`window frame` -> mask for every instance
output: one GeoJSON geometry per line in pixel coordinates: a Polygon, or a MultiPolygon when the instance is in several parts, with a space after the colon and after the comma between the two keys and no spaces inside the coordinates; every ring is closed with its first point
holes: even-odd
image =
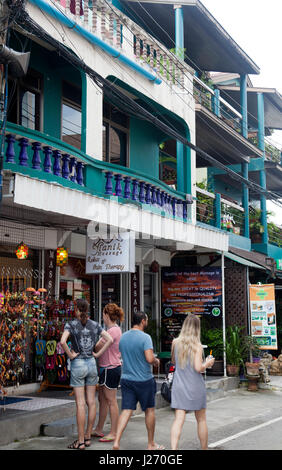
{"type": "Polygon", "coordinates": [[[78,148],[80,151],[82,147],[82,96],[81,98],[81,102],[80,106],[77,102],[71,100],[71,99],[64,97],[63,90],[63,84],[65,83],[73,87],[73,88],[77,88],[82,94],[82,88],[77,85],[67,80],[62,80],[61,93],[61,122],[60,137],[63,142],[64,142],[63,137],[63,105],[69,106],[79,112],[80,112],[81,116],[81,124],[80,122],[81,127],[80,140],[80,144],[79,148],[72,145],[74,148],[78,148]]]}
{"type": "Polygon", "coordinates": [[[126,140],[125,151],[126,152],[125,159],[125,165],[119,163],[120,166],[124,166],[128,168],[130,164],[130,119],[128,115],[119,110],[118,111],[122,113],[126,118],[127,124],[127,128],[115,122],[112,118],[112,111],[115,107],[109,103],[105,103],[109,106],[110,116],[109,118],[103,116],[102,126],[105,126],[106,130],[106,159],[104,159],[104,151],[103,154],[103,161],[111,163],[111,150],[110,146],[111,140],[111,129],[118,130],[124,132],[126,136],[126,140]]]}

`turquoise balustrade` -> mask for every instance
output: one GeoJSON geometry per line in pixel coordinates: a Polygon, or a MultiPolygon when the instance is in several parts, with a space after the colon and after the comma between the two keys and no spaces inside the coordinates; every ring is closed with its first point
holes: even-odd
{"type": "Polygon", "coordinates": [[[6,131],[6,143],[4,165],[4,169],[49,182],[53,182],[107,199],[112,198],[123,204],[130,203],[138,206],[145,210],[151,211],[167,217],[190,222],[188,214],[188,205],[193,203],[193,198],[185,193],[173,190],[160,180],[153,178],[129,168],[94,159],[80,151],[59,140],[36,131],[24,128],[14,124],[8,123],[6,131]]]}

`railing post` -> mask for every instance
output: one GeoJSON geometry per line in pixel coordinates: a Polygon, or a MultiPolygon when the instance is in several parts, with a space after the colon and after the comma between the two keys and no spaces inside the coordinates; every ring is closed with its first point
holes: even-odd
{"type": "Polygon", "coordinates": [[[66,179],[69,179],[69,176],[70,172],[69,167],[70,155],[68,154],[64,154],[62,158],[63,158],[62,173],[62,177],[66,179]]]}
{"type": "Polygon", "coordinates": [[[246,76],[245,74],[240,76],[240,91],[241,111],[242,116],[241,129],[243,137],[248,138],[248,120],[247,99],[247,74],[246,76]]]}
{"type": "Polygon", "coordinates": [[[16,140],[14,135],[10,134],[9,133],[6,137],[7,146],[6,153],[6,163],[15,163],[15,151],[14,146],[15,140],[16,140]]]}
{"type": "Polygon", "coordinates": [[[41,144],[38,142],[33,142],[32,145],[33,151],[32,168],[37,170],[41,169],[41,163],[40,154],[41,144]]]}
{"type": "Polygon", "coordinates": [[[112,180],[113,174],[114,173],[109,171],[105,173],[106,178],[105,193],[107,195],[112,195],[113,189],[112,180]]]}
{"type": "Polygon", "coordinates": [[[28,166],[28,157],[27,148],[29,144],[28,143],[28,139],[26,138],[20,138],[19,141],[20,148],[21,148],[19,156],[19,164],[22,166],[28,166]]]}
{"type": "Polygon", "coordinates": [[[215,203],[215,224],[216,228],[221,228],[221,195],[220,193],[216,193],[215,196],[214,205],[215,203]]]}
{"type": "Polygon", "coordinates": [[[43,151],[45,155],[43,167],[45,172],[50,173],[51,173],[52,165],[51,159],[52,151],[50,147],[49,146],[45,146],[43,149],[43,151]]]}
{"type": "Polygon", "coordinates": [[[220,91],[219,89],[215,89],[214,91],[214,95],[212,96],[213,110],[214,114],[219,117],[221,117],[220,104],[220,91]]]}

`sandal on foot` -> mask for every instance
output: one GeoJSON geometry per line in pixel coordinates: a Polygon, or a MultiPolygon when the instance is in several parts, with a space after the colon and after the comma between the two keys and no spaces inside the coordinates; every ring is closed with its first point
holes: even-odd
{"type": "Polygon", "coordinates": [[[85,442],[84,440],[85,447],[90,447],[91,443],[91,438],[86,438],[85,436],[85,442]]]}
{"type": "Polygon", "coordinates": [[[103,433],[97,433],[96,431],[92,431],[94,432],[90,435],[93,437],[97,437],[101,438],[105,436],[104,435],[103,433]]]}
{"type": "Polygon", "coordinates": [[[115,441],[115,438],[107,437],[102,437],[100,440],[99,438],[99,442],[111,442],[115,441]]]}
{"type": "Polygon", "coordinates": [[[79,443],[78,439],[77,441],[76,439],[73,443],[68,446],[69,449],[81,450],[85,450],[80,448],[82,447],[83,445],[85,449],[85,442],[79,443]]]}

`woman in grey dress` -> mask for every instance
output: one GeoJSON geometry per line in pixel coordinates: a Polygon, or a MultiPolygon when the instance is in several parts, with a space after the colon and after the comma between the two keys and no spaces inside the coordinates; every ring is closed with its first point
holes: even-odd
{"type": "Polygon", "coordinates": [[[179,440],[185,419],[186,412],[190,411],[194,411],[197,422],[198,436],[203,450],[207,450],[208,446],[208,432],[206,420],[206,392],[205,383],[202,374],[206,368],[211,367],[214,363],[214,358],[206,359],[203,363],[203,349],[200,340],[200,319],[195,315],[189,314],[184,321],[180,334],[172,343],[172,361],[176,366],[173,379],[171,407],[175,409],[175,418],[171,430],[171,448],[177,451],[179,440]]]}

